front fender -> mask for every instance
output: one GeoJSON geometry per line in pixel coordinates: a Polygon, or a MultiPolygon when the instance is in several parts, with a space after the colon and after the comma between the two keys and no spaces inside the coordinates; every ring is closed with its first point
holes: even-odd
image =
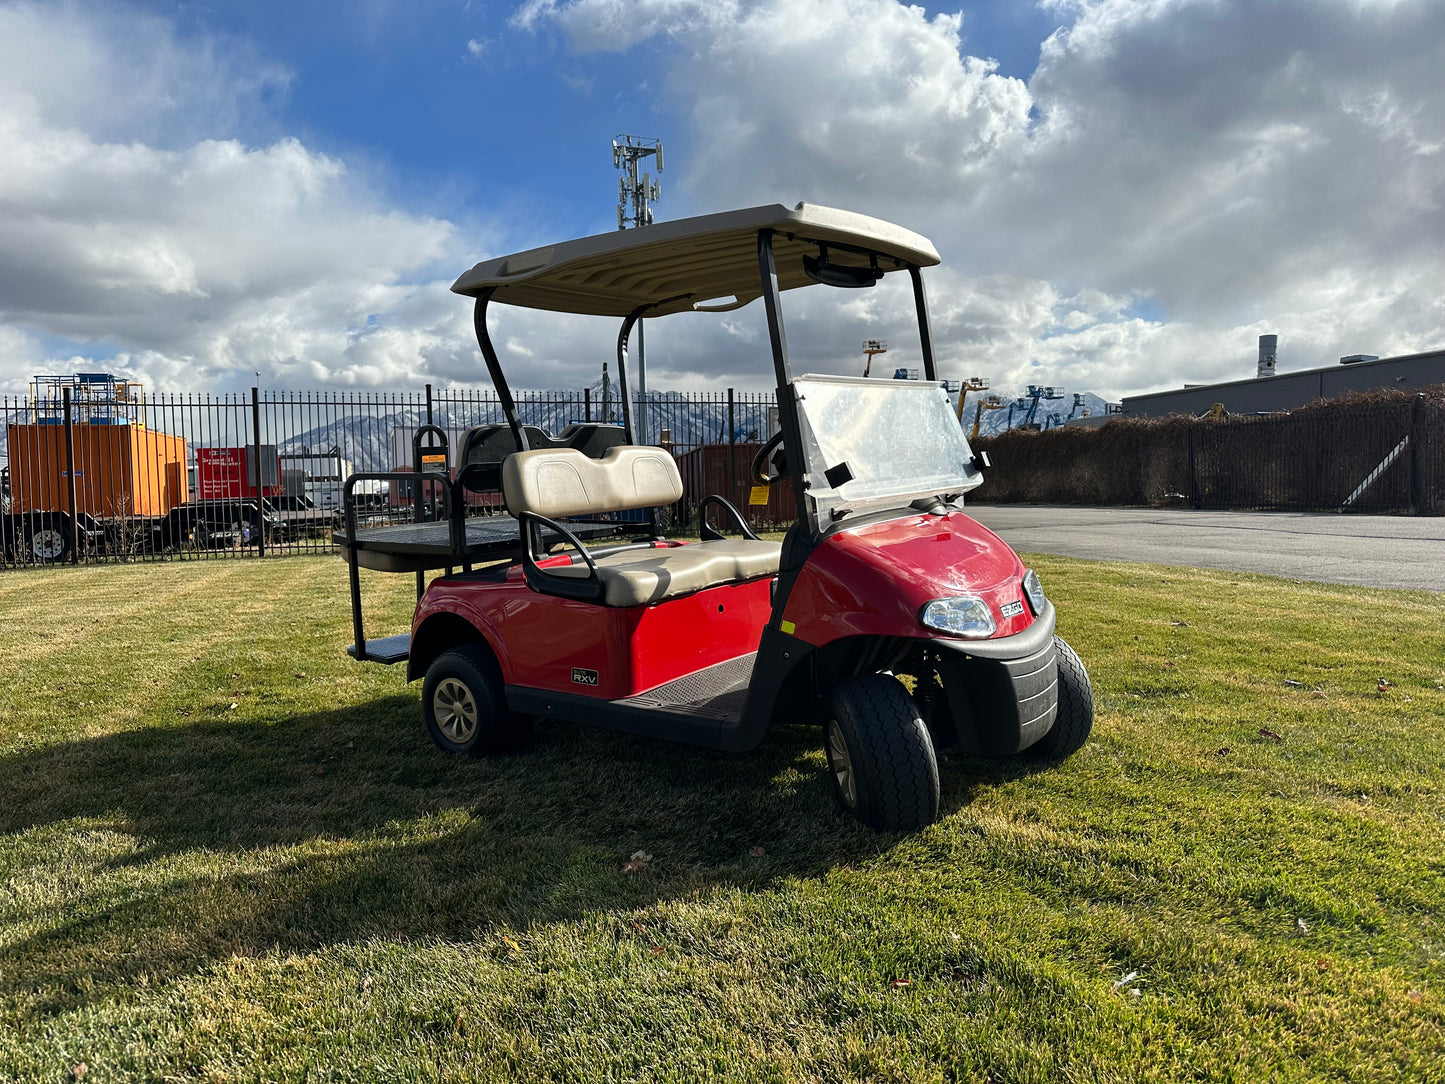
{"type": "Polygon", "coordinates": [[[786,600],[779,627],[784,632],[819,647],[840,639],[854,636],[928,638],[937,635],[919,622],[923,607],[935,599],[965,595],[979,596],[991,607],[996,625],[995,640],[1020,634],[1037,623],[1023,595],[1022,582],[1026,567],[1006,543],[962,512],[939,516],[919,514],[834,532],[809,553],[786,600]]]}

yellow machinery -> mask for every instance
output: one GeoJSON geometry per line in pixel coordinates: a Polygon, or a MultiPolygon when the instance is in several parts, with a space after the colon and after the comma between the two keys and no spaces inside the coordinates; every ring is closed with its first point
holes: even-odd
{"type": "Polygon", "coordinates": [[[1002,409],[1008,406],[1008,402],[997,395],[980,396],[977,402],[974,421],[969,438],[970,442],[976,441],[980,432],[982,411],[987,410],[993,410],[1002,409]]]}

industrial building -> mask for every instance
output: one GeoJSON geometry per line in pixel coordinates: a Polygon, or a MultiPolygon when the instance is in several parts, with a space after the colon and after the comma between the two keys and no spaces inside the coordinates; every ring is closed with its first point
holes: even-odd
{"type": "Polygon", "coordinates": [[[1384,389],[1420,389],[1430,385],[1445,383],[1445,349],[1387,358],[1359,355],[1344,356],[1336,365],[1280,374],[1274,374],[1276,335],[1260,336],[1260,357],[1256,378],[1204,385],[1187,385],[1181,389],[1123,397],[1122,412],[1125,416],[1154,417],[1172,414],[1201,415],[1218,403],[1230,414],[1248,414],[1295,409],[1317,398],[1333,398],[1347,391],[1363,392],[1384,389]]]}

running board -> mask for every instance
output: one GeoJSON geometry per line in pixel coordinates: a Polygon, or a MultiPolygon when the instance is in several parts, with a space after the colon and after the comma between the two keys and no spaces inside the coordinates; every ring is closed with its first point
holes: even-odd
{"type": "Polygon", "coordinates": [[[409,632],[382,638],[363,640],[363,649],[359,654],[355,643],[347,646],[347,653],[359,662],[373,662],[389,665],[408,660],[411,636],[409,632]]]}
{"type": "Polygon", "coordinates": [[[755,656],[748,654],[678,679],[637,696],[610,701],[568,692],[556,692],[518,686],[506,686],[507,705],[514,711],[552,717],[648,737],[660,738],[710,748],[727,748],[723,733],[735,730],[740,722],[755,656]]]}

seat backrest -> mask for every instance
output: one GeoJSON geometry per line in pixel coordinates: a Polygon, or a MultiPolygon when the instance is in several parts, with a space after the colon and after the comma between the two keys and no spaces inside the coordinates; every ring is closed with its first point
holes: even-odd
{"type": "Polygon", "coordinates": [[[512,454],[502,465],[502,488],[508,510],[515,514],[526,511],[552,519],[629,510],[672,503],[680,499],[684,489],[674,457],[659,447],[630,445],[611,448],[598,459],[592,459],[573,449],[544,449],[512,454]]]}
{"type": "MultiPolygon", "coordinates": [[[[517,440],[509,425],[501,422],[468,428],[462,439],[456,460],[462,485],[471,492],[497,492],[500,488],[500,466],[506,457],[519,451],[517,440]]],[[[598,458],[609,448],[624,444],[627,440],[622,426],[594,423],[572,423],[555,438],[539,426],[524,426],[530,449],[574,448],[591,458],[598,458]]]]}

